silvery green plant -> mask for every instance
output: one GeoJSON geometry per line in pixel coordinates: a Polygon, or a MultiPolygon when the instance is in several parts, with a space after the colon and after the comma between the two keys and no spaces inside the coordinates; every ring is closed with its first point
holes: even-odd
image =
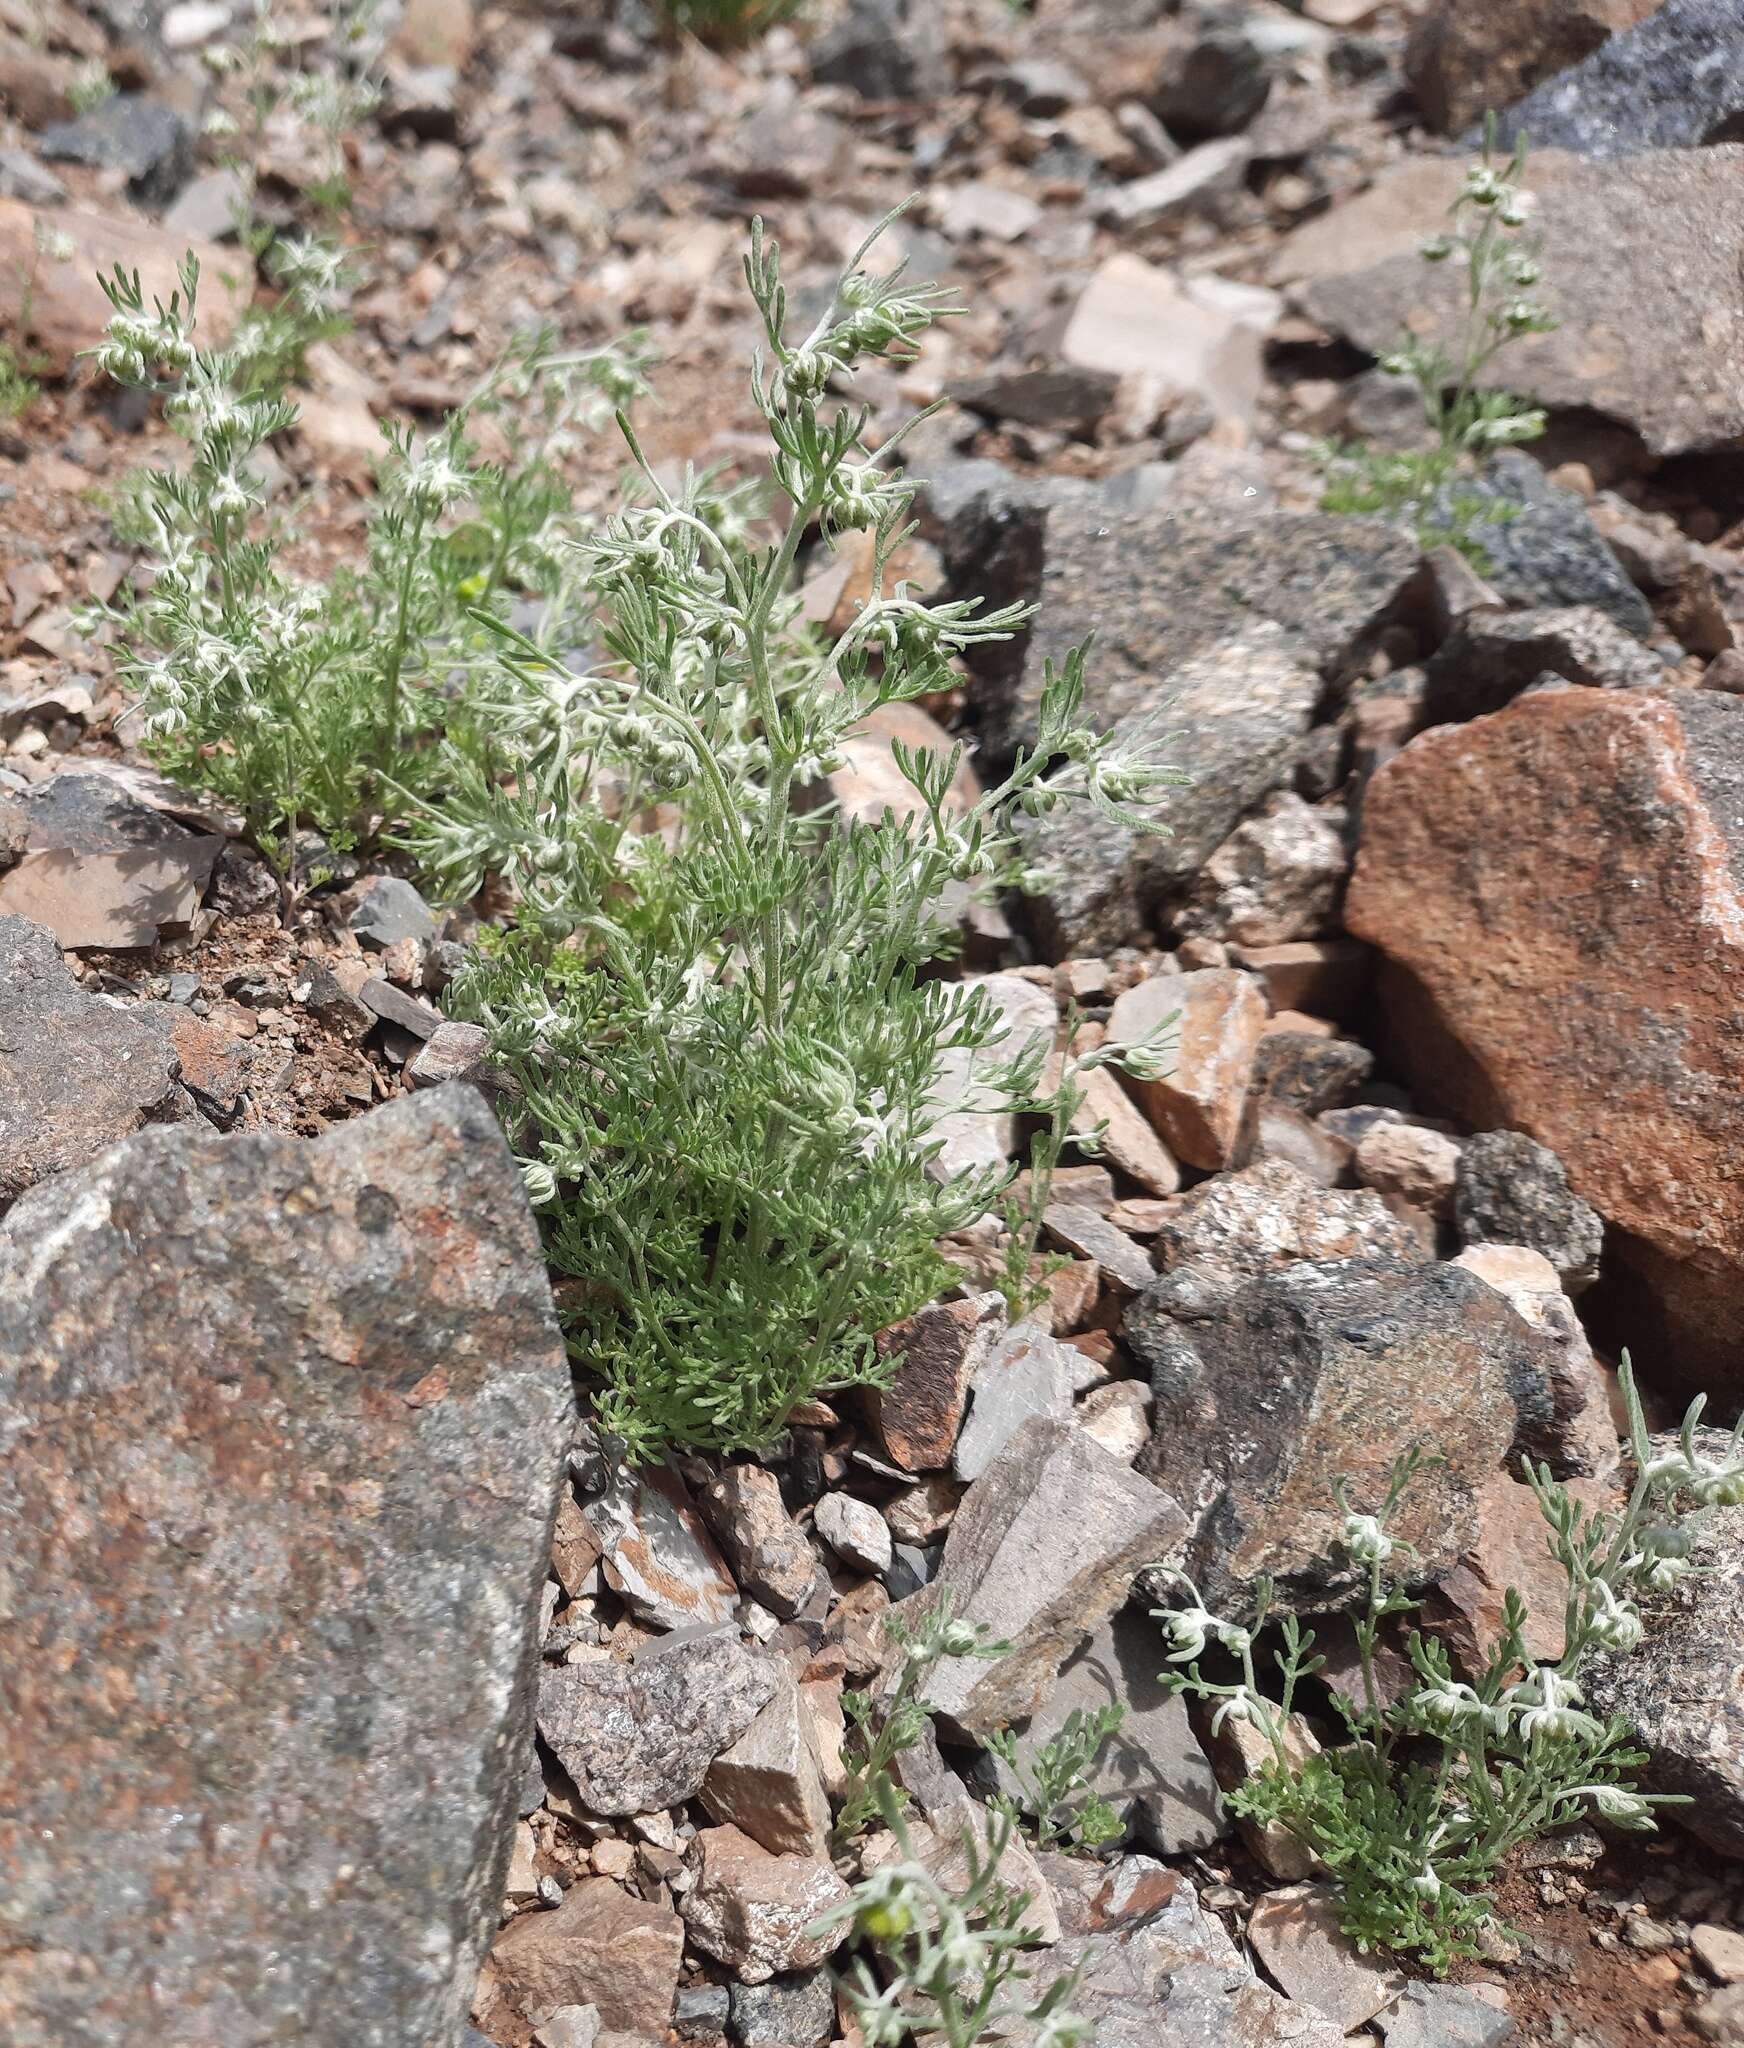
{"type": "Polygon", "coordinates": [[[1089,1711],[1073,1708],[1055,1735],[1037,1746],[1026,1762],[1013,1730],[994,1730],[986,1739],[986,1747],[1004,1762],[1019,1788],[1018,1797],[1003,1799],[1002,1806],[1016,1819],[1026,1816],[1034,1828],[1038,1846],[1045,1849],[1072,1840],[1089,1850],[1120,1839],[1127,1828],[1112,1805],[1091,1790],[1096,1758],[1124,1721],[1125,1705],[1111,1701],[1089,1711]]]}
{"type": "Polygon", "coordinates": [[[1333,1697],[1350,1740],[1294,1765],[1284,1739],[1300,1683],[1321,1668],[1311,1633],[1286,1614],[1274,1685],[1263,1687],[1256,1669],[1256,1638],[1266,1619],[1271,1589],[1261,1587],[1256,1620],[1246,1625],[1211,1613],[1183,1573],[1184,1604],[1160,1611],[1176,1687],[1216,1703],[1213,1728],[1233,1719],[1252,1725],[1270,1747],[1272,1760],[1230,1798],[1233,1808],[1263,1824],[1282,1823],[1329,1869],[1341,1887],[1343,1927],[1362,1946],[1416,1954],[1439,1975],[1459,1956],[1476,1954],[1491,1917],[1489,1891],[1508,1853],[1539,1835],[1593,1817],[1630,1830],[1652,1829],[1654,1809],[1672,1798],[1637,1791],[1630,1776],[1645,1760],[1626,1721],[1588,1712],[1581,1687],[1581,1664],[1595,1651],[1630,1654],[1643,1640],[1638,1594],[1668,1589],[1689,1571],[1692,1528],[1707,1508],[1744,1502],[1744,1421],[1710,1453],[1696,1437],[1704,1402],[1693,1403],[1672,1449],[1655,1448],[1626,1356],[1619,1376],[1628,1412],[1632,1487],[1617,1511],[1586,1510],[1540,1466],[1525,1468],[1567,1587],[1561,1656],[1539,1661],[1526,1650],[1527,1604],[1512,1588],[1504,1596],[1502,1626],[1474,1677],[1458,1678],[1445,1643],[1414,1630],[1405,1644],[1417,1684],[1389,1705],[1376,1676],[1376,1655],[1386,1621],[1415,1608],[1400,1583],[1410,1550],[1389,1528],[1401,1500],[1426,1460],[1416,1451],[1397,1462],[1379,1506],[1361,1511],[1339,1487],[1344,1552],[1366,1575],[1365,1605],[1355,1621],[1363,1698],[1333,1697]],[[1206,1676],[1198,1659],[1213,1646],[1232,1664],[1233,1678],[1206,1676]]]}
{"type": "Polygon", "coordinates": [[[882,1376],[874,1335],[934,1296],[950,1277],[934,1241],[997,1207],[1009,1170],[942,1171],[938,1071],[953,1048],[978,1060],[988,1108],[1027,1096],[1033,1049],[1012,1045],[984,990],[924,974],[955,942],[941,902],[996,875],[1012,844],[1014,817],[1082,800],[1131,828],[1171,777],[1145,735],[1117,746],[1082,720],[1082,657],[1048,674],[1035,747],[966,809],[951,795],[964,750],[890,749],[916,799],[909,814],[848,823],[814,798],[870,712],[947,688],[963,649],[1017,631],[1024,611],[927,602],[889,575],[918,485],[894,465],[906,428],[871,452],[865,408],[831,399],[862,360],[905,351],[949,307],[936,289],[851,262],[814,327],[791,340],[776,251],[757,224],[745,270],[765,337],[751,379],[785,513],[764,545],[748,548],[722,532],[705,479],[669,486],[650,470],[625,422],[641,494],[587,543],[588,577],[604,598],[600,659],[586,670],[509,636],[488,716],[505,748],[487,772],[452,771],[409,835],[418,859],[460,897],[499,875],[516,891],[515,928],[455,990],[455,1008],[486,1025],[517,1093],[516,1128],[583,1370],[601,1382],[601,1422],[639,1460],[674,1442],[725,1451],[768,1443],[798,1400],[882,1376]],[[871,535],[872,593],[833,647],[800,641],[787,629],[800,544],[813,531],[827,548],[846,532],[871,535]]]}
{"type": "MultiPolygon", "coordinates": [[[[161,394],[166,416],[190,443],[186,465],[142,472],[126,502],[126,530],[149,554],[149,580],[110,612],[145,751],[168,772],[237,808],[253,841],[294,881],[296,827],[311,826],[336,847],[373,840],[471,732],[467,679],[495,659],[488,623],[518,591],[548,595],[547,631],[561,633],[585,598],[573,587],[571,542],[580,531],[557,463],[570,435],[596,424],[641,389],[635,347],[562,357],[546,335],[521,343],[461,409],[423,443],[388,427],[363,565],[312,581],[285,567],[284,541],[296,528],[296,508],[270,519],[262,453],[299,418],[295,401],[263,383],[254,339],[206,348],[196,338],[199,266],[188,258],[171,299],[146,304],[136,273],[104,281],[115,313],[95,360],[116,381],[161,394]],[[480,463],[469,430],[487,412],[521,420],[534,405],[532,428],[511,434],[507,464],[480,463]]],[[[315,242],[280,244],[292,289],[318,293],[335,282],[330,250],[315,242]]]]}
{"type": "Polygon", "coordinates": [[[1321,504],[1330,511],[1383,514],[1409,521],[1424,546],[1455,545],[1481,564],[1483,551],[1475,529],[1512,516],[1508,500],[1464,486],[1472,470],[1499,449],[1535,440],[1544,432],[1545,413],[1507,392],[1478,389],[1480,379],[1500,353],[1527,336],[1553,331],[1557,323],[1532,293],[1543,271],[1532,228],[1534,198],[1524,185],[1528,149],[1523,138],[1506,161],[1497,161],[1494,116],[1488,120],[1480,159],[1473,164],[1452,207],[1449,228],[1425,238],[1418,252],[1427,265],[1461,272],[1463,311],[1456,337],[1425,340],[1409,335],[1380,361],[1384,370],[1414,383],[1432,440],[1425,448],[1389,452],[1358,443],[1328,444],[1318,451],[1331,476],[1321,504]]]}
{"type": "Polygon", "coordinates": [[[863,1875],[845,1900],[814,1923],[819,1936],[848,1926],[859,1936],[858,1952],[838,1980],[867,2048],[903,2048],[920,2039],[942,2048],[977,2048],[977,2044],[1018,2040],[1027,2048],[1082,2048],[1093,2039],[1092,2025],[1069,2010],[1077,1978],[1058,1972],[1041,1988],[1021,1960],[1039,1938],[1024,1919],[1031,1900],[1001,1880],[1000,1865],[1015,1828],[1010,1812],[989,1815],[985,1827],[967,1826],[962,1839],[966,1879],[960,1891],[946,1887],[918,1855],[888,1777],[878,1785],[878,1810],[895,1840],[897,1855],[863,1875]]]}

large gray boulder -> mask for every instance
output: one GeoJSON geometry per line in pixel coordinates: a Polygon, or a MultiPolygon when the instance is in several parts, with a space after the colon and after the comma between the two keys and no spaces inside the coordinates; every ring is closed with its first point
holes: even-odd
{"type": "Polygon", "coordinates": [[[574,1399],[534,1224],[498,1125],[473,1091],[446,1087],[383,1109],[315,1140],[151,1130],[23,1197],[0,1228],[0,1645],[7,1740],[0,1747],[0,2034],[12,2048],[136,2048],[141,2041],[320,2048],[449,2048],[461,2038],[478,1962],[497,1918],[526,1753],[537,1609],[574,1399]]]}

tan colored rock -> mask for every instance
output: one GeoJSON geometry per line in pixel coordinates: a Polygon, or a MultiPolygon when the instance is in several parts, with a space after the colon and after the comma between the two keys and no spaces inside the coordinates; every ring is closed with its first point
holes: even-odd
{"type": "Polygon", "coordinates": [[[832,1953],[849,1932],[846,1924],[823,1936],[810,1931],[820,1915],[847,1897],[847,1886],[822,1856],[772,1855],[735,1826],[701,1830],[696,1839],[696,1878],[681,1907],[693,1943],[728,1966],[746,1984],[764,1983],[774,1974],[810,1968],[832,1953]]]}
{"type": "MultiPolygon", "coordinates": [[[[844,764],[828,776],[828,790],[846,821],[873,823],[888,812],[900,818],[923,813],[923,799],[901,772],[892,753],[893,740],[922,754],[949,755],[957,743],[930,713],[914,702],[893,702],[876,708],[847,736],[842,749],[844,764]]],[[[961,758],[943,806],[948,814],[964,814],[980,799],[981,785],[965,753],[961,758]]]]}
{"type": "Polygon", "coordinates": [[[785,1508],[774,1473],[749,1463],[727,1466],[702,1494],[699,1506],[730,1559],[741,1589],[786,1620],[799,1613],[818,1585],[821,1567],[811,1545],[785,1508]]]}
{"type": "Polygon", "coordinates": [[[413,67],[444,66],[463,72],[471,57],[477,37],[472,0],[407,0],[388,46],[388,56],[413,67]]]}
{"type": "Polygon", "coordinates": [[[1405,1989],[1405,1978],[1373,1956],[1363,1955],[1341,1930],[1338,1892],[1330,1885],[1299,1884],[1263,1896],[1250,1915],[1246,1935],[1267,1975],[1292,1999],[1325,2013],[1346,2033],[1375,2016],[1405,1989]]]}
{"type": "Polygon", "coordinates": [[[1072,1120],[1072,1131],[1083,1134],[1101,1128],[1101,1156],[1153,1194],[1166,1197],[1180,1189],[1180,1172],[1175,1156],[1117,1078],[1106,1069],[1095,1069],[1083,1078],[1084,1100],[1072,1120]]]}
{"type": "Polygon", "coordinates": [[[1174,1048],[1173,1068],[1163,1079],[1135,1081],[1131,1084],[1152,1125],[1176,1155],[1192,1165],[1213,1169],[1229,1164],[1238,1139],[1257,1049],[1269,1015],[1263,988],[1253,977],[1232,969],[1201,969],[1184,975],[1156,977],[1126,992],[1114,1005],[1108,1025],[1112,1038],[1129,1045],[1141,1041],[1171,1013],[1179,1013],[1171,1032],[1174,1048]]]}
{"type": "Polygon", "coordinates": [[[1684,690],[1665,698],[1573,687],[1529,695],[1489,718],[1421,735],[1372,782],[1346,920],[1389,956],[1381,990],[1402,1061],[1428,1092],[1476,1128],[1515,1128],[1536,1137],[1564,1162],[1570,1183],[1608,1222],[1616,1253],[1640,1282],[1616,1301],[1620,1333],[1661,1377],[1726,1394],[1744,1387],[1735,1330],[1744,1295],[1744,1096],[1738,1085],[1737,1021],[1744,984],[1744,702],[1723,694],[1684,690]]]}
{"type": "Polygon", "coordinates": [[[1406,47],[1405,71],[1429,127],[1443,133],[1455,133],[1479,121],[1486,111],[1505,109],[1541,81],[1583,60],[1617,30],[1628,28],[1654,11],[1661,0],[1439,0],[1416,18],[1406,47]]]}
{"type": "MultiPolygon", "coordinates": [[[[38,208],[0,197],[0,332],[25,344],[30,355],[41,359],[46,374],[65,377],[77,356],[101,341],[113,312],[97,280],[120,265],[138,271],[147,307],[155,296],[167,300],[178,285],[177,266],[189,248],[187,240],[131,214],[99,214],[72,207],[38,208]]],[[[191,252],[200,259],[199,332],[203,346],[221,345],[252,298],[252,273],[230,253],[211,243],[194,242],[191,252]]]]}
{"type": "Polygon", "coordinates": [[[712,1819],[737,1826],[773,1855],[827,1855],[831,1815],[816,1755],[810,1710],[792,1674],[782,1667],[773,1696],[742,1736],[711,1764],[700,1797],[712,1819]]]}
{"type": "Polygon", "coordinates": [[[1155,1255],[1160,1270],[1193,1264],[1227,1285],[1293,1261],[1423,1255],[1415,1234],[1370,1191],[1324,1189],[1292,1165],[1273,1160],[1210,1180],[1190,1191],[1158,1232],[1155,1255]]]}
{"type": "Polygon", "coordinates": [[[1060,350],[1063,361],[1081,368],[1150,380],[1159,393],[1184,393],[1209,404],[1218,417],[1251,419],[1262,381],[1262,331],[1250,322],[1194,300],[1169,272],[1124,252],[1106,258],[1082,292],[1067,323],[1060,350]]]}
{"type": "Polygon", "coordinates": [[[608,1878],[587,1878],[572,1887],[556,1911],[524,1913],[499,1934],[489,1958],[502,1996],[512,2010],[527,2020],[563,2005],[594,2005],[604,2026],[661,2040],[669,2026],[684,1943],[683,1927],[675,1912],[634,1898],[608,1878]]]}
{"type": "Polygon", "coordinates": [[[605,1494],[587,1504],[586,1515],[601,1545],[606,1580],[638,1617],[663,1630],[730,1620],[739,1599],[737,1588],[683,1481],[666,1466],[636,1468],[613,1467],[605,1494]]]}
{"type": "MultiPolygon", "coordinates": [[[[1744,304],[1732,288],[1744,261],[1744,145],[1720,144],[1697,149],[1667,149],[1601,161],[1559,150],[1534,150],[1528,175],[1538,203],[1536,223],[1550,257],[1534,293],[1560,322],[1556,331],[1510,345],[1481,380],[1556,407],[1590,409],[1634,427],[1656,457],[1732,446],[1744,432],[1744,304]],[[1556,260],[1554,252],[1603,249],[1605,261],[1556,260]]],[[[1312,317],[1374,354],[1394,348],[1403,330],[1422,338],[1443,333],[1458,310],[1459,280],[1448,266],[1427,266],[1416,252],[1425,233],[1441,224],[1463,178],[1464,157],[1410,157],[1358,196],[1292,232],[1274,255],[1269,281],[1295,287],[1312,317]]]]}
{"type": "Polygon", "coordinates": [[[1396,1196],[1441,1218],[1451,1215],[1461,1147],[1443,1132],[1401,1121],[1378,1122],[1357,1144],[1352,1161],[1358,1182],[1386,1196],[1396,1196]]]}
{"type": "MultiPolygon", "coordinates": [[[[1214,1710],[1206,1703],[1193,1703],[1189,1712],[1223,1792],[1234,1792],[1257,1772],[1270,1767],[1276,1759],[1269,1739],[1252,1723],[1226,1719],[1213,1735],[1210,1726],[1214,1710]]],[[[1250,1818],[1238,1817],[1236,1828],[1252,1854],[1273,1877],[1284,1883],[1295,1883],[1316,1874],[1317,1865],[1310,1851],[1278,1822],[1262,1825],[1250,1818]]],[[[1287,1761],[1299,1768],[1322,1747],[1301,1715],[1292,1715],[1284,1725],[1282,1739],[1287,1761]]]]}

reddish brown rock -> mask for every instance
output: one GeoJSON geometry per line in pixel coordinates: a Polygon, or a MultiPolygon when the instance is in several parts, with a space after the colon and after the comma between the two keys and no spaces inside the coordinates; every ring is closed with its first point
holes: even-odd
{"type": "Polygon", "coordinates": [[[526,1752],[538,1595],[574,1403],[534,1224],[497,1122],[472,1092],[450,1088],[393,1105],[316,1141],[153,1130],[20,1199],[0,1230],[0,1651],[7,1742],[0,1749],[0,2037],[12,2048],[134,2048],[142,2041],[339,2044],[455,2041],[501,1903],[526,1752]]]}
{"type": "Polygon", "coordinates": [[[989,1293],[930,1306],[880,1334],[877,1345],[882,1358],[901,1360],[889,1384],[866,1394],[866,1411],[886,1457],[905,1471],[937,1471],[949,1464],[965,1413],[972,1383],[1005,1329],[1002,1297],[989,1293]]]}
{"type": "Polygon", "coordinates": [[[813,1855],[772,1855],[736,1827],[729,1825],[700,1831],[696,1844],[696,1881],[681,1905],[693,1942],[724,1963],[745,1983],[763,1983],[777,1973],[808,1968],[825,1959],[847,1934],[845,1924],[824,1935],[811,1932],[819,1916],[846,1898],[848,1890],[827,1859],[813,1855]]]}
{"type": "Polygon", "coordinates": [[[669,2024],[683,1950],[683,1926],[672,1910],[633,1898],[612,1879],[587,1878],[569,1889],[557,1911],[525,1913],[502,1931],[491,1952],[492,1972],[502,2005],[523,2018],[542,2017],[555,2007],[593,2004],[604,2027],[654,2039],[663,2039],[669,2024]]]}
{"type": "Polygon", "coordinates": [[[1429,126],[1445,133],[1462,130],[1492,109],[1499,111],[1522,97],[1537,83],[1580,62],[1616,31],[1630,27],[1654,11],[1661,0],[1438,0],[1415,21],[1406,49],[1405,70],[1429,126]]]}
{"type": "Polygon", "coordinates": [[[1212,1169],[1228,1165],[1238,1137],[1258,1047],[1270,1009],[1257,979],[1239,971],[1213,968],[1143,982],[1119,998],[1110,1016],[1110,1036],[1125,1043],[1136,1043],[1174,1013],[1172,1067],[1161,1079],[1137,1081],[1132,1085],[1153,1126],[1175,1154],[1193,1166],[1212,1169]]]}
{"type": "Polygon", "coordinates": [[[1388,954],[1382,988],[1400,1058],[1426,1091],[1474,1127],[1523,1129],[1557,1153],[1575,1191],[1601,1212],[1638,1283],[1609,1304],[1620,1331],[1657,1376],[1725,1392],[1744,1388],[1744,1365],[1735,1334],[1744,1288],[1744,1053],[1744,702],[1719,693],[1680,691],[1662,698],[1573,687],[1530,695],[1489,718],[1424,734],[1374,778],[1347,916],[1352,929],[1388,954]]]}
{"type": "MultiPolygon", "coordinates": [[[[77,355],[102,340],[112,310],[97,280],[120,265],[139,273],[146,305],[177,290],[179,265],[190,241],[132,214],[104,215],[70,207],[38,208],[0,197],[0,331],[29,343],[29,354],[51,375],[65,376],[77,355]]],[[[199,332],[203,346],[222,345],[253,293],[234,260],[215,244],[195,240],[191,251],[200,259],[199,332]]]]}
{"type": "Polygon", "coordinates": [[[754,1464],[727,1466],[701,1495],[700,1508],[731,1560],[741,1588],[781,1618],[790,1619],[804,1607],[818,1583],[821,1569],[811,1545],[786,1511],[775,1474],[754,1464]]]}

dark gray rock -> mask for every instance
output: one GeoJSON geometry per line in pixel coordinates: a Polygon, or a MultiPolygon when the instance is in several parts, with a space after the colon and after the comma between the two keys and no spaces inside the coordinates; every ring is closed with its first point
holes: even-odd
{"type": "Polygon", "coordinates": [[[169,202],[192,175],[195,162],[194,135],[184,116],[160,102],[136,94],[117,94],[77,119],[49,126],[38,138],[39,152],[49,159],[127,173],[129,194],[144,204],[161,207],[169,202]]]}
{"type": "Polygon", "coordinates": [[[816,82],[847,86],[870,100],[927,99],[949,89],[950,76],[936,14],[914,0],[851,0],[846,12],[809,42],[810,73],[816,82]]]}
{"type": "Polygon", "coordinates": [[[1664,662],[1608,616],[1586,605],[1503,613],[1475,612],[1462,619],[1426,666],[1422,717],[1426,724],[1454,723],[1495,712],[1545,677],[1600,688],[1653,689],[1666,680],[1664,662]]]}
{"type": "Polygon", "coordinates": [[[711,1764],[742,1735],[776,1690],[777,1671],[771,1660],[747,1648],[733,1632],[676,1633],[649,1646],[629,1664],[607,1659],[549,1668],[540,1683],[538,1730],[573,1781],[583,1803],[596,1813],[612,1816],[644,1814],[696,1797],[711,1764]]]}
{"type": "MultiPolygon", "coordinates": [[[[1643,1790],[1686,1795],[1692,1802],[1671,1812],[1677,1824],[1727,1858],[1744,1857],[1744,1707],[1740,1703],[1738,1673],[1744,1661],[1744,1508],[1713,1509],[1701,1520],[1690,1556],[1696,1569],[1667,1593],[1642,1593],[1637,1603],[1646,1627],[1643,1643],[1634,1653],[1594,1655],[1581,1668],[1589,1708],[1602,1715],[1621,1714],[1632,1724],[1649,1759],[1637,1778],[1643,1790]]],[[[1698,1431],[1698,1447],[1714,1458],[1722,1456],[1727,1439],[1718,1432],[1698,1431]]],[[[1658,1447],[1669,1453],[1675,1439],[1665,1438],[1658,1447]]]]}
{"type": "Polygon", "coordinates": [[[1239,20],[1211,26],[1177,60],[1167,63],[1149,95],[1148,103],[1176,139],[1192,142],[1233,134],[1246,127],[1264,107],[1272,84],[1264,56],[1239,20]]]}
{"type": "Polygon", "coordinates": [[[0,149],[0,197],[14,198],[32,205],[56,205],[67,199],[67,189],[60,179],[45,169],[24,149],[0,149]]]}
{"type": "Polygon", "coordinates": [[[1068,365],[1054,368],[1019,367],[994,370],[980,377],[964,380],[953,389],[953,398],[965,407],[992,420],[1006,420],[1054,430],[1077,439],[1089,439],[1117,396],[1120,381],[1113,373],[1068,365]]]}
{"type": "Polygon", "coordinates": [[[177,1057],[156,1009],[90,995],[71,976],[50,933],[20,917],[0,914],[0,1208],[47,1176],[88,1164],[104,1147],[178,1113],[177,1057]]]}
{"type": "Polygon", "coordinates": [[[726,1985],[702,1984],[680,1990],[675,2001],[674,2025],[680,2039],[716,2041],[727,2029],[731,2004],[731,1992],[726,1985]]]}
{"type": "Polygon", "coordinates": [[[1519,1131],[1500,1130],[1472,1136],[1462,1149],[1455,1192],[1455,1222],[1462,1242],[1521,1245],[1540,1252],[1556,1270],[1567,1293],[1577,1294],[1597,1279],[1605,1229],[1599,1213],[1571,1189],[1564,1165],[1548,1148],[1519,1131]]]}
{"type": "Polygon", "coordinates": [[[427,943],[435,939],[439,925],[414,885],[396,875],[371,876],[361,885],[359,899],[348,920],[349,928],[366,948],[379,951],[408,938],[427,943]]]}
{"type": "Polygon", "coordinates": [[[498,1917],[526,1747],[538,1601],[574,1402],[535,1227],[501,1131],[477,1095],[455,1088],[387,1107],[315,1141],[153,1131],[25,1196],[0,1228],[0,1637],[9,1741],[0,1760],[0,1896],[6,1900],[0,2002],[8,2048],[120,2048],[146,2039],[380,2048],[459,2039],[480,1958],[498,1917]]]}
{"type": "Polygon", "coordinates": [[[1596,157],[1612,157],[1742,139],[1744,118],[1744,15],[1734,0],[1669,0],[1636,26],[1612,36],[1584,61],[1544,83],[1501,116],[1498,135],[1505,150],[1524,134],[1534,149],[1556,148],[1596,157]]]}
{"type": "Polygon", "coordinates": [[[1252,1085],[1253,1096],[1281,1102],[1310,1117],[1348,1105],[1367,1082],[1374,1068],[1374,1055],[1354,1040],[1323,1037],[1310,1032],[1270,1031],[1261,1039],[1255,1063],[1252,1085]]]}
{"type": "Polygon", "coordinates": [[[1584,606],[1604,615],[1620,628],[1644,641],[1657,631],[1652,610],[1599,533],[1579,496],[1549,481],[1540,465],[1519,451],[1505,451],[1481,475],[1460,486],[1468,494],[1514,510],[1512,516],[1475,526],[1471,536],[1484,552],[1484,580],[1512,607],[1584,606]]]}
{"type": "Polygon", "coordinates": [[[1152,1439],[1137,1468],[1194,1507],[1185,1560],[1213,1608],[1248,1601],[1257,1575],[1272,1574],[1284,1602],[1308,1609],[1336,1605],[1356,1591],[1365,1574],[1341,1549],[1332,1482],[1345,1477],[1357,1508],[1373,1509],[1394,1460],[1414,1446],[1432,1445],[1442,1461],[1419,1475],[1397,1518],[1396,1533],[1416,1548],[1412,1574],[1431,1579],[1453,1566],[1478,1536],[1478,1496],[1519,1440],[1549,1430],[1555,1417],[1548,1373],[1557,1361],[1554,1341],[1529,1326],[1496,1290],[1460,1267],[1376,1258],[1295,1263],[1199,1301],[1190,1293],[1191,1268],[1169,1275],[1125,1319],[1127,1345],[1150,1372],[1156,1400],[1152,1439]]]}
{"type": "Polygon", "coordinates": [[[830,1971],[822,1967],[775,1978],[761,1985],[736,1984],[732,1986],[728,2035],[743,2048],[821,2048],[835,2033],[835,1998],[830,1971]]]}

